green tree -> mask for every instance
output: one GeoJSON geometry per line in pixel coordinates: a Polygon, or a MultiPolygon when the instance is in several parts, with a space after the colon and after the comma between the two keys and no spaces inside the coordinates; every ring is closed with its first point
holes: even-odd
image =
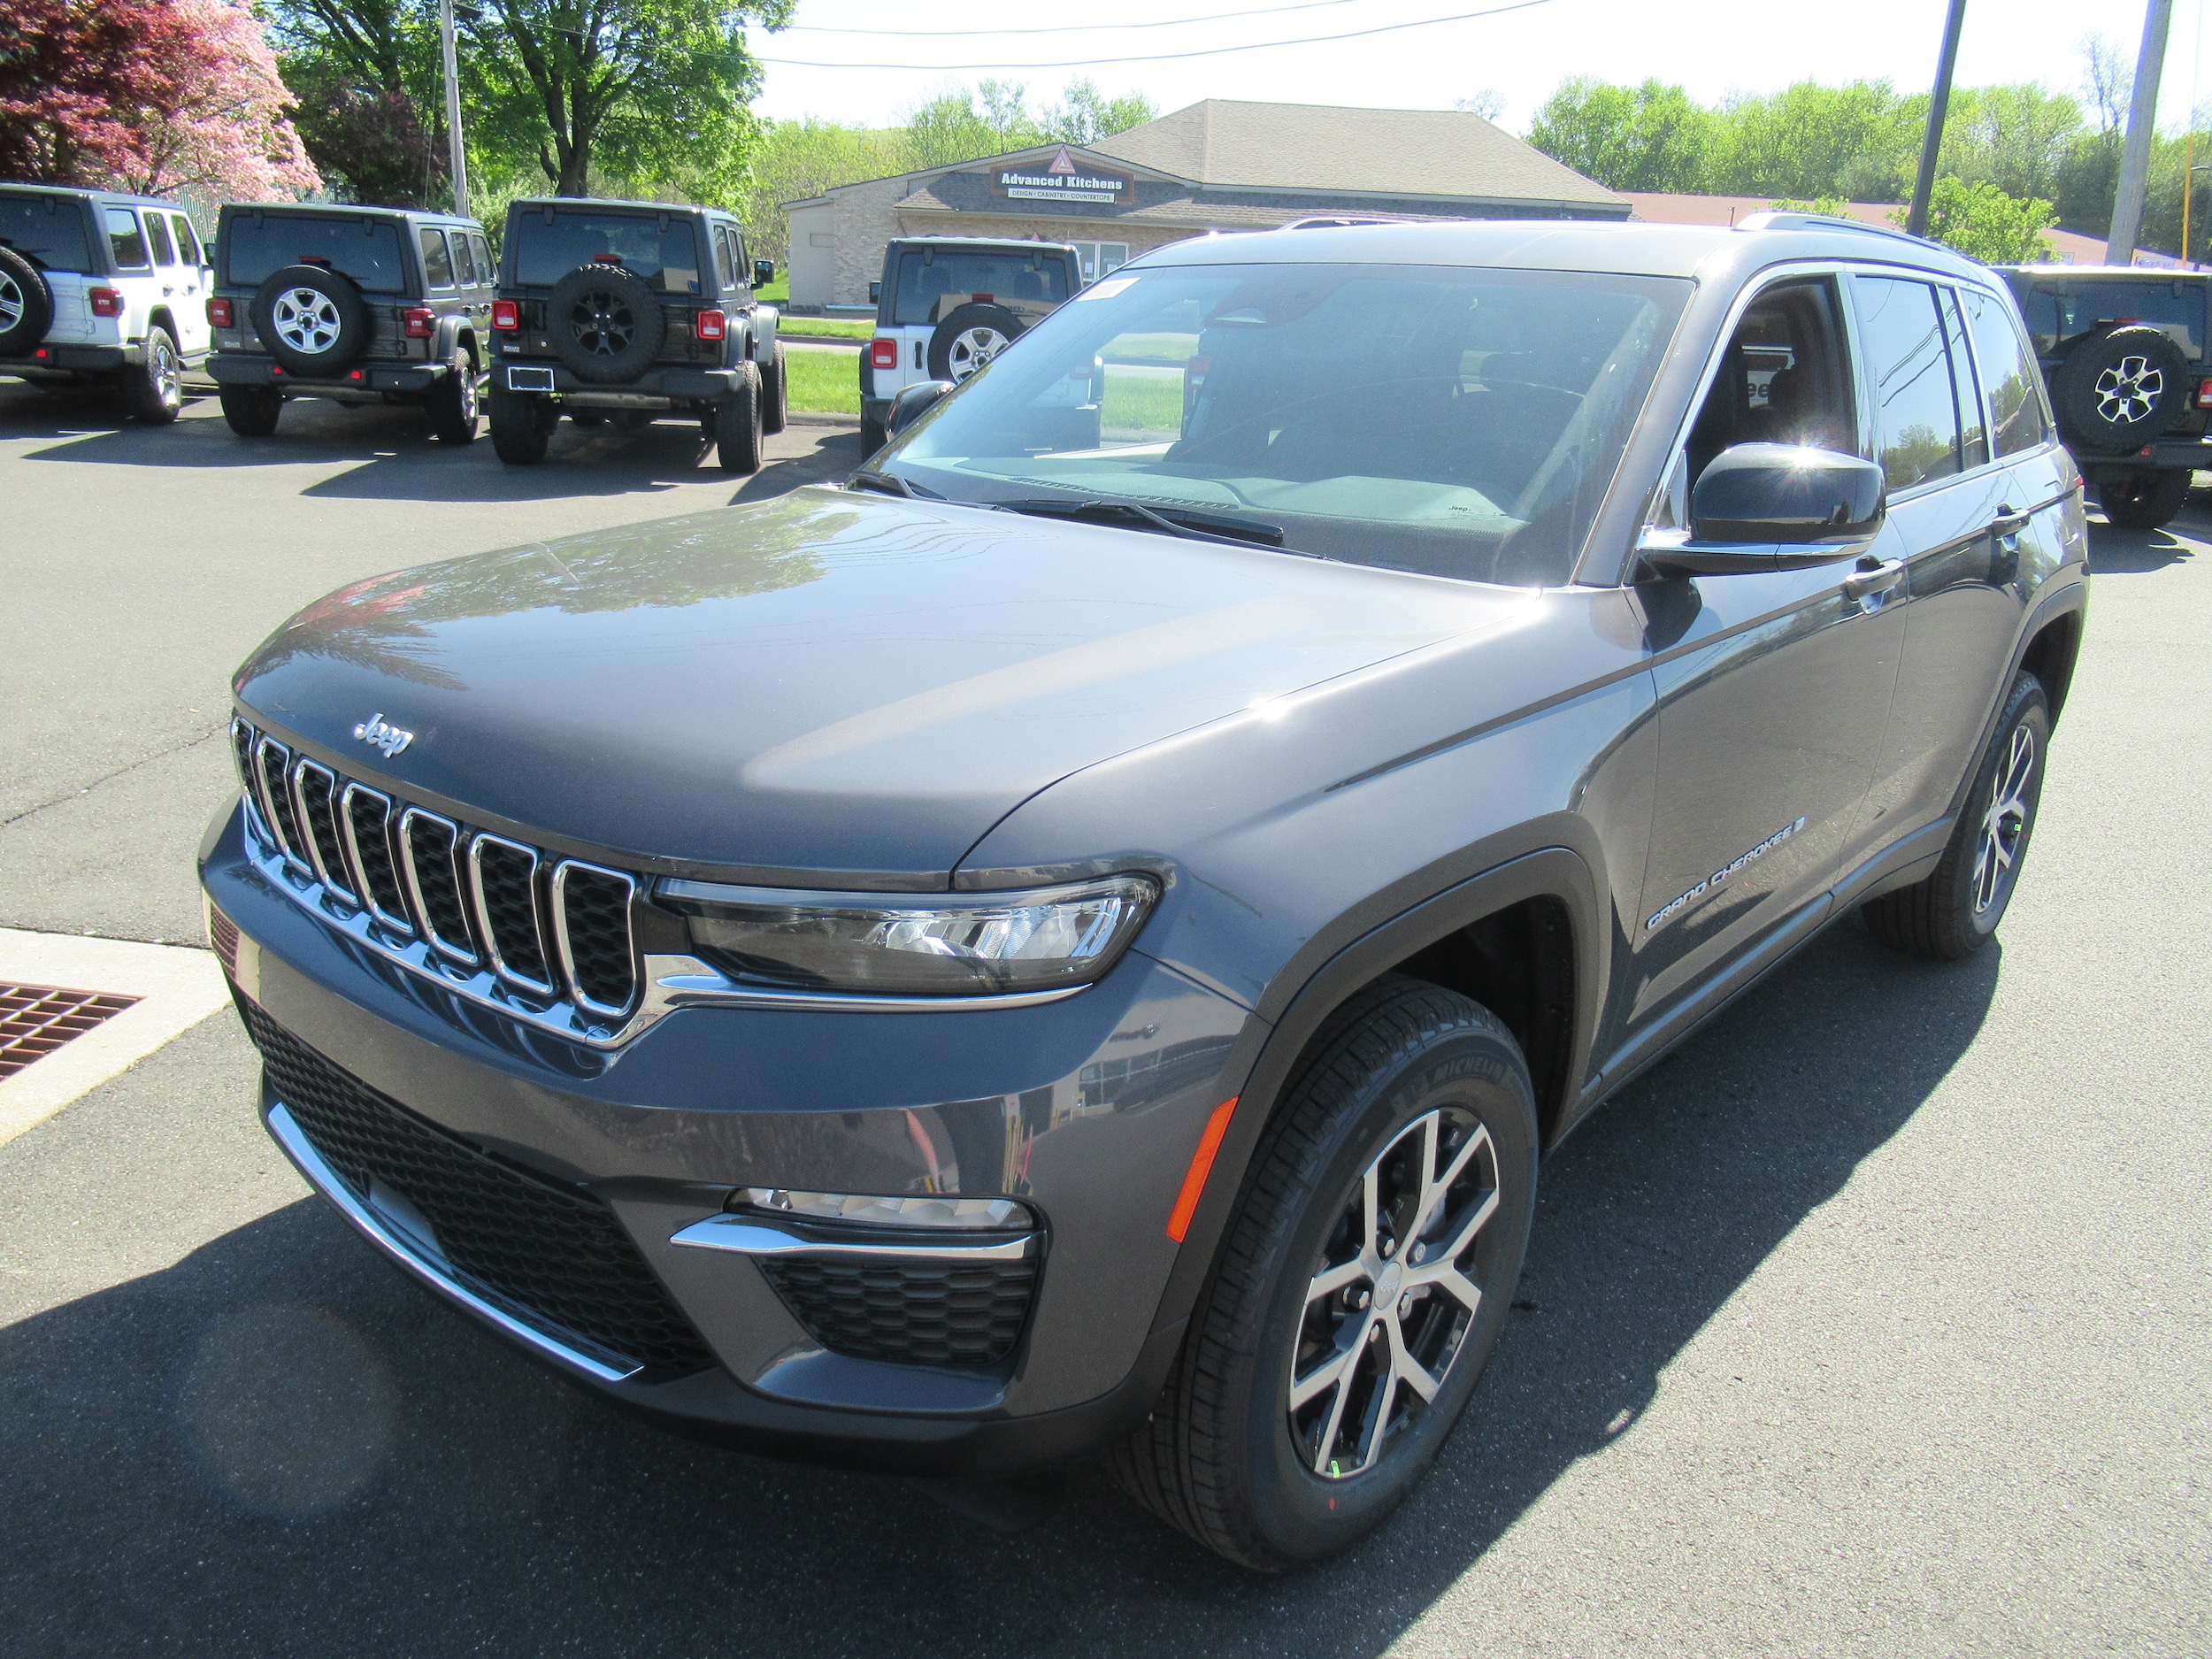
{"type": "Polygon", "coordinates": [[[1863,201],[1898,201],[1909,193],[1916,161],[1927,100],[1899,96],[1887,81],[1858,81],[1835,88],[1804,81],[1772,95],[1732,99],[1719,111],[1718,148],[1710,170],[1717,193],[1811,198],[1828,196],[1863,201]]]}
{"type": "Polygon", "coordinates": [[[898,128],[864,129],[810,119],[782,121],[764,127],[753,150],[739,206],[751,251],[785,264],[787,259],[787,222],[781,208],[784,203],[816,196],[836,186],[896,173],[907,167],[906,135],[898,128]]]}
{"type": "Polygon", "coordinates": [[[1058,104],[1045,111],[1039,124],[1046,138],[1073,144],[1088,144],[1155,119],[1157,112],[1147,96],[1133,92],[1114,99],[1105,96],[1093,81],[1084,78],[1069,83],[1058,104]]]}
{"type": "Polygon", "coordinates": [[[1566,80],[1538,111],[1527,139],[1534,147],[1615,190],[1655,192],[1693,192],[1709,188],[1705,180],[1714,146],[1713,116],[1693,103],[1684,89],[1649,79],[1637,88],[1611,85],[1584,75],[1566,80]]]}
{"type": "MultiPolygon", "coordinates": [[[[1952,174],[1937,179],[1929,196],[1928,234],[1932,238],[1985,264],[2032,263],[2050,258],[2053,248],[2041,233],[2055,222],[2053,204],[2041,198],[2016,199],[1990,183],[1970,183],[1952,174]]],[[[1901,210],[1892,218],[1901,227],[1906,220],[1901,210]]]]}

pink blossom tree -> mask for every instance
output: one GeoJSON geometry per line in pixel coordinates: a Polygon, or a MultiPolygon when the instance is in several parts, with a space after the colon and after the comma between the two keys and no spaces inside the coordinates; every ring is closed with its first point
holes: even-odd
{"type": "Polygon", "coordinates": [[[127,117],[139,140],[137,158],[118,173],[127,188],[150,195],[192,189],[221,199],[253,201],[289,198],[319,188],[321,181],[287,114],[294,101],[282,79],[260,24],[239,0],[168,0],[165,7],[179,34],[178,65],[163,97],[127,117]]]}

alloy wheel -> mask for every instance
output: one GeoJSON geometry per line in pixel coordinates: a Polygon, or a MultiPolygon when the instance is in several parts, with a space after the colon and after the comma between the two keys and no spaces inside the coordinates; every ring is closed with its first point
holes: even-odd
{"type": "Polygon", "coordinates": [[[1993,781],[1977,842],[1972,886],[1976,915],[1985,914],[1996,902],[2010,876],[2025,836],[2031,808],[2027,796],[2037,758],[2034,733],[2025,725],[2015,729],[2005,763],[1993,781]]]}
{"type": "Polygon", "coordinates": [[[176,355],[165,338],[157,335],[150,349],[152,353],[152,376],[161,406],[165,409],[181,408],[181,371],[176,355]]]}
{"type": "Polygon", "coordinates": [[[1482,1274],[1477,1263],[1485,1227],[1500,1208],[1497,1151],[1488,1130],[1468,1112],[1440,1108],[1401,1129],[1363,1172],[1310,1279],[1290,1368],[1287,1414],[1293,1440],[1307,1466],[1323,1479],[1343,1479],[1371,1470],[1436,1398],[1483,1302],[1482,1274]]]}
{"type": "Polygon", "coordinates": [[[955,384],[962,382],[987,365],[1010,342],[1007,336],[989,326],[979,326],[964,331],[954,338],[948,351],[948,363],[955,384]]]}
{"type": "Polygon", "coordinates": [[[2131,354],[2101,372],[2094,384],[2099,416],[2113,425],[2128,425],[2148,417],[2163,390],[2162,371],[2150,365],[2146,357],[2131,354]]]}
{"type": "Polygon", "coordinates": [[[319,356],[330,349],[338,338],[342,325],[337,309],[329,296],[319,290],[303,286],[285,290],[277,296],[272,307],[272,319],[278,335],[288,347],[306,357],[319,356]]]}
{"type": "Polygon", "coordinates": [[[11,330],[19,323],[27,307],[27,302],[21,288],[12,276],[4,272],[0,272],[0,332],[11,330]]]}
{"type": "Polygon", "coordinates": [[[474,360],[464,355],[459,368],[458,407],[461,424],[465,426],[478,419],[479,396],[474,360]]]}
{"type": "Polygon", "coordinates": [[[571,319],[572,333],[584,349],[598,357],[615,357],[627,349],[636,331],[636,319],[628,305],[618,296],[604,291],[595,291],[580,296],[572,309],[571,319]]]}

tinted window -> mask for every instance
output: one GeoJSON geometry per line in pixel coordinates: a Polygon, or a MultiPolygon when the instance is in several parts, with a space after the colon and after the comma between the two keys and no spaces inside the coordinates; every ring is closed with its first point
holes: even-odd
{"type": "Polygon", "coordinates": [[[135,214],[128,210],[107,208],[104,214],[112,258],[118,267],[125,269],[147,269],[150,264],[146,242],[135,214]]]}
{"type": "Polygon", "coordinates": [[[988,503],[1111,499],[1280,529],[1285,547],[1349,562],[1517,585],[1555,585],[1568,580],[1692,285],[1671,279],[1465,268],[1319,264],[1161,267],[1100,282],[1048,316],[874,464],[953,500],[988,503]]]}
{"type": "Polygon", "coordinates": [[[698,293],[703,265],[691,222],[681,217],[563,210],[529,211],[517,216],[509,227],[516,281],[524,285],[549,287],[570,271],[603,256],[614,256],[625,268],[663,293],[698,293]]]}
{"type": "Polygon", "coordinates": [[[720,283],[725,289],[733,288],[737,284],[728,233],[718,227],[715,233],[717,259],[720,283]]]}
{"type": "Polygon", "coordinates": [[[419,237],[427,285],[435,288],[447,288],[453,286],[454,275],[443,234],[437,229],[426,227],[420,231],[419,237]]]}
{"type": "Polygon", "coordinates": [[[144,217],[145,227],[149,236],[155,263],[164,266],[175,265],[176,259],[165,215],[150,211],[144,217]]]}
{"type": "Polygon", "coordinates": [[[397,294],[406,292],[405,269],[397,230],[390,220],[351,217],[238,212],[227,221],[219,243],[229,284],[255,288],[278,269],[297,263],[320,263],[347,277],[366,292],[397,294]]]}
{"type": "Polygon", "coordinates": [[[2041,444],[2046,435],[2043,408],[2034,380],[2035,365],[2027,357],[2018,333],[2001,300],[1970,289],[1964,296],[1967,319],[1986,388],[1999,458],[2024,451],[2041,444]]]}
{"type": "Polygon", "coordinates": [[[92,267],[81,211],[77,202],[50,197],[0,196],[0,242],[28,257],[40,268],[87,273],[92,267]]]}
{"type": "Polygon", "coordinates": [[[1935,290],[1928,283],[1863,276],[1856,280],[1858,311],[1876,414],[1878,456],[1891,490],[1897,491],[1959,472],[1960,429],[1948,364],[1946,337],[1939,320],[1935,290]]]}
{"type": "Polygon", "coordinates": [[[473,285],[479,280],[469,236],[460,232],[452,232],[449,237],[456,279],[461,285],[473,285]]]}
{"type": "Polygon", "coordinates": [[[480,283],[490,284],[496,280],[496,269],[495,261],[484,235],[472,233],[471,239],[474,246],[480,283]]]}
{"type": "Polygon", "coordinates": [[[1969,469],[1987,464],[1990,455],[1981,414],[1981,398],[1956,296],[1949,288],[1941,291],[1941,307],[1950,359],[1950,366],[1961,419],[1962,465],[1969,469]]]}
{"type": "Polygon", "coordinates": [[[964,252],[918,250],[901,254],[892,321],[901,325],[933,323],[973,296],[1056,304],[1067,299],[1066,265],[1062,255],[964,252]]]}
{"type": "Polygon", "coordinates": [[[204,255],[193,227],[188,219],[180,214],[172,216],[180,263],[197,267],[204,262],[204,255]]]}
{"type": "Polygon", "coordinates": [[[2164,328],[2193,357],[2202,354],[2206,335],[2208,295],[2212,288],[2200,280],[2102,280],[2081,277],[2013,277],[2013,284],[2039,353],[2052,357],[2074,338],[2103,326],[2139,321],[2164,328]]]}

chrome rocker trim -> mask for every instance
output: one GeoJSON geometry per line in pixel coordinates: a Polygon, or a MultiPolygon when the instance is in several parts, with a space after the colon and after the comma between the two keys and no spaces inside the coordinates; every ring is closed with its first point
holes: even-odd
{"type": "Polygon", "coordinates": [[[884,1240],[829,1240],[802,1235],[753,1216],[726,1213],[687,1225],[670,1238],[672,1245],[732,1252],[751,1256],[798,1256],[821,1258],[868,1259],[899,1258],[955,1262],[1001,1262],[1026,1260],[1035,1253],[1038,1235],[1033,1232],[1010,1237],[1001,1233],[967,1240],[954,1236],[920,1237],[913,1231],[901,1233],[895,1242],[887,1234],[884,1240]]]}
{"type": "Polygon", "coordinates": [[[449,1267],[419,1252],[358,1198],[309,1141],[284,1104],[279,1101],[269,1107],[265,1119],[271,1135],[308,1182],[359,1233],[396,1264],[441,1294],[538,1353],[591,1379],[604,1383],[621,1382],[638,1374],[644,1367],[607,1349],[591,1350],[573,1345],[583,1339],[560,1340],[512,1310],[496,1293],[472,1286],[449,1267]]]}

